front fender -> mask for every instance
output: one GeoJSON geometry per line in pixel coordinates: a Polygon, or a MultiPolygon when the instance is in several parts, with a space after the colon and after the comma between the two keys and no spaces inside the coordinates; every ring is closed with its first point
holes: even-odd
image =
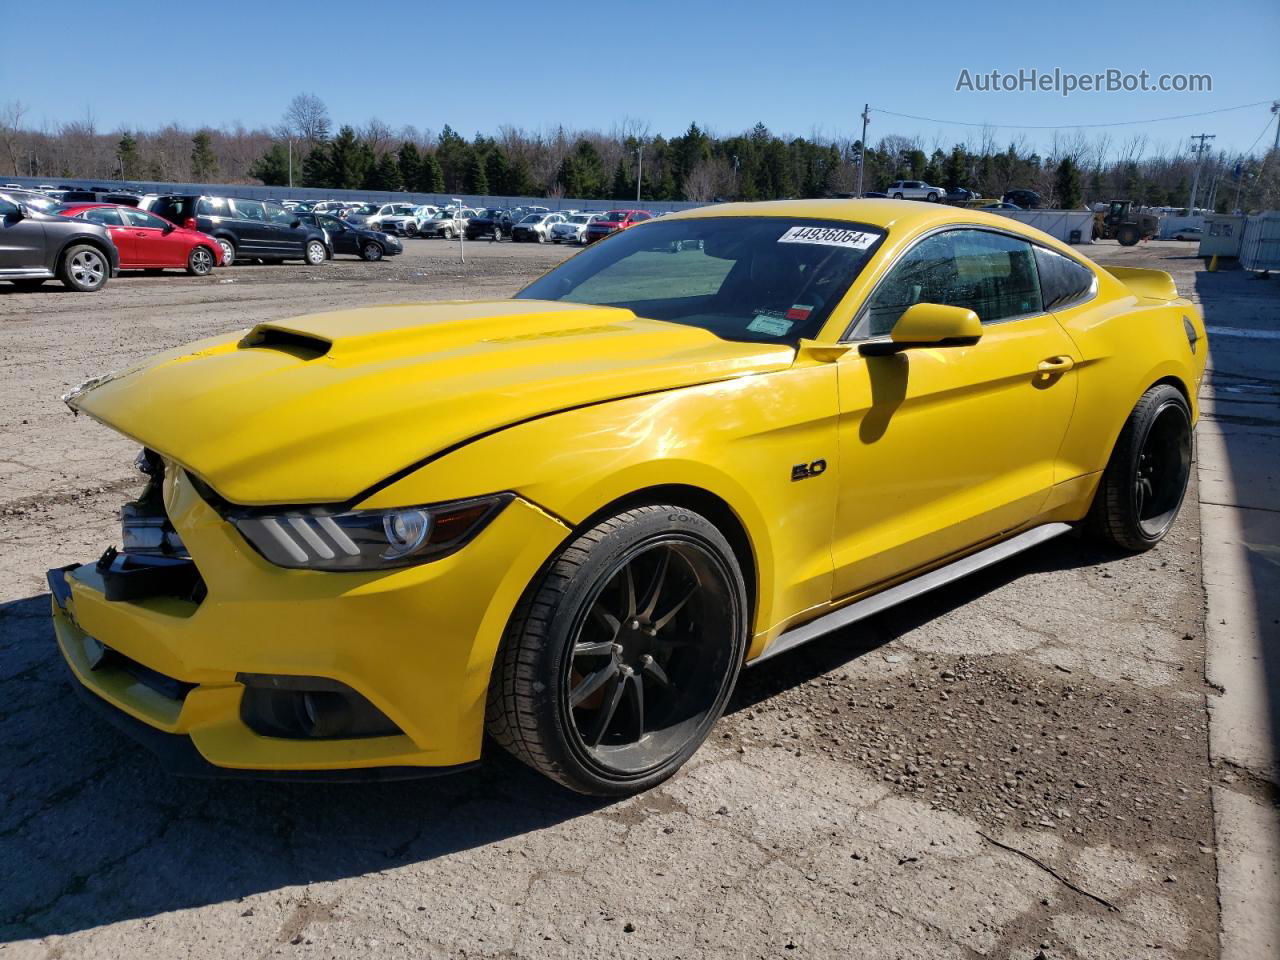
{"type": "Polygon", "coordinates": [[[500,490],[513,490],[576,528],[608,505],[652,488],[674,485],[692,487],[720,499],[741,522],[753,555],[757,588],[754,655],[769,637],[805,611],[829,601],[832,575],[831,540],[838,487],[836,369],[823,363],[598,404],[543,417],[476,439],[371,496],[359,506],[373,508],[446,500],[500,490]],[[793,481],[792,466],[826,460],[828,469],[793,481]]]}

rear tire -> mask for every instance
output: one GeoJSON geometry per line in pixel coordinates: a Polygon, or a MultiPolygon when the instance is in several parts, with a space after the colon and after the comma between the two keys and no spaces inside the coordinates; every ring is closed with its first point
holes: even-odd
{"type": "Polygon", "coordinates": [[[315,266],[323,264],[327,258],[327,251],[323,243],[317,240],[308,241],[304,249],[305,261],[309,266],[315,266]]]}
{"type": "Polygon", "coordinates": [[[87,244],[77,244],[69,248],[63,255],[59,268],[59,278],[67,288],[80,292],[96,292],[104,287],[109,280],[110,270],[106,255],[96,248],[87,244]]]}
{"type": "Polygon", "coordinates": [[[224,238],[217,238],[217,241],[221,247],[223,252],[223,266],[230,266],[235,263],[236,255],[236,249],[235,245],[231,240],[224,238]]]}
{"type": "Polygon", "coordinates": [[[894,193],[892,198],[900,200],[904,198],[902,193],[898,192],[900,193],[894,193]]]}
{"type": "Polygon", "coordinates": [[[1085,525],[1093,536],[1124,549],[1139,552],[1151,549],[1167,535],[1177,517],[1189,481],[1191,461],[1191,432],[1190,409],[1181,392],[1169,384],[1159,384],[1145,392],[1126,421],[1100,482],[1085,525]]]}
{"type": "Polygon", "coordinates": [[[623,796],[651,788],[673,774],[700,746],[725,708],[744,658],[747,640],[747,601],[742,573],[732,549],[718,529],[705,518],[681,506],[651,505],[631,509],[598,523],[571,542],[532,582],[513,614],[495,661],[488,694],[486,724],[490,737],[525,763],[574,791],[597,796],[623,796]]]}

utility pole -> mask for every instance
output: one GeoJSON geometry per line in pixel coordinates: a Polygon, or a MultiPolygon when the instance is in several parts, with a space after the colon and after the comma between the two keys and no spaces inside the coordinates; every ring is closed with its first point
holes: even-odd
{"type": "Polygon", "coordinates": [[[636,201],[638,205],[641,201],[641,192],[643,165],[643,145],[639,145],[636,150],[638,160],[637,171],[636,194],[636,201]]]}
{"type": "Polygon", "coordinates": [[[865,155],[867,147],[866,140],[867,126],[869,122],[869,104],[864,104],[864,110],[861,116],[862,122],[861,148],[859,152],[857,183],[857,195],[860,199],[863,194],[864,173],[865,163],[865,155]]]}
{"type": "Polygon", "coordinates": [[[1271,107],[1271,113],[1277,116],[1278,120],[1277,125],[1277,129],[1273,149],[1280,150],[1280,100],[1275,100],[1271,107]]]}
{"type": "Polygon", "coordinates": [[[1197,145],[1192,147],[1192,152],[1197,155],[1196,167],[1191,188],[1188,206],[1188,215],[1192,215],[1194,211],[1202,163],[1203,155],[1209,148],[1206,141],[1214,139],[1216,135],[1203,133],[1196,135],[1192,135],[1189,139],[1199,141],[1197,145]]]}
{"type": "Polygon", "coordinates": [[[293,141],[292,137],[288,137],[288,171],[289,187],[292,189],[294,185],[293,180],[292,157],[292,145],[293,141]]]}
{"type": "Polygon", "coordinates": [[[740,160],[738,155],[734,155],[732,158],[734,170],[734,199],[737,200],[741,199],[741,194],[739,184],[739,178],[740,160]]]}

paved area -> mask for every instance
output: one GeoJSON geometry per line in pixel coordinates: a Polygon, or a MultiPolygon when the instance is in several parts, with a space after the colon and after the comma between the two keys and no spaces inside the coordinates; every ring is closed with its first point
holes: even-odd
{"type": "Polygon", "coordinates": [[[1210,696],[1210,755],[1215,768],[1213,798],[1218,845],[1222,955],[1225,960],[1268,960],[1280,955],[1280,770],[1276,754],[1280,738],[1280,284],[1238,271],[1198,272],[1193,285],[1212,331],[1212,369],[1203,393],[1204,416],[1198,438],[1208,654],[1207,676],[1216,693],[1210,696]]]}
{"type": "MultiPolygon", "coordinates": [[[[0,692],[0,862],[18,867],[0,873],[0,957],[823,957],[1205,958],[1219,955],[1214,789],[1266,805],[1263,787],[1210,760],[1199,500],[1193,493],[1169,541],[1143,557],[1118,556],[1068,537],[747,673],[725,719],[686,771],[651,793],[615,804],[569,796],[498,753],[472,774],[408,784],[338,787],[172,780],[122,737],[90,720],[70,693],[53,650],[43,570],[96,555],[116,537],[115,510],[133,492],[132,445],[83,418],[73,419],[56,399],[70,384],[175,344],[272,317],[359,303],[507,294],[568,252],[553,248],[479,245],[464,267],[444,241],[410,241],[407,255],[388,264],[229,269],[208,280],[122,278],[97,297],[0,293],[0,692]]],[[[1191,255],[1192,243],[1125,249],[1100,244],[1094,255],[1137,265],[1191,255]]],[[[1197,260],[1180,283],[1198,286],[1197,260]]]]}

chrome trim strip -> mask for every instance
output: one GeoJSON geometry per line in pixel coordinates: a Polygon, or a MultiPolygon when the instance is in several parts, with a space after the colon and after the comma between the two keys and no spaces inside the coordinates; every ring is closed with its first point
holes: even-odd
{"type": "Polygon", "coordinates": [[[967,576],[1069,531],[1071,526],[1065,523],[1049,523],[1029,530],[886,590],[843,607],[783,633],[759,656],[746,664],[753,666],[816,638],[879,613],[886,609],[967,576]]]}

